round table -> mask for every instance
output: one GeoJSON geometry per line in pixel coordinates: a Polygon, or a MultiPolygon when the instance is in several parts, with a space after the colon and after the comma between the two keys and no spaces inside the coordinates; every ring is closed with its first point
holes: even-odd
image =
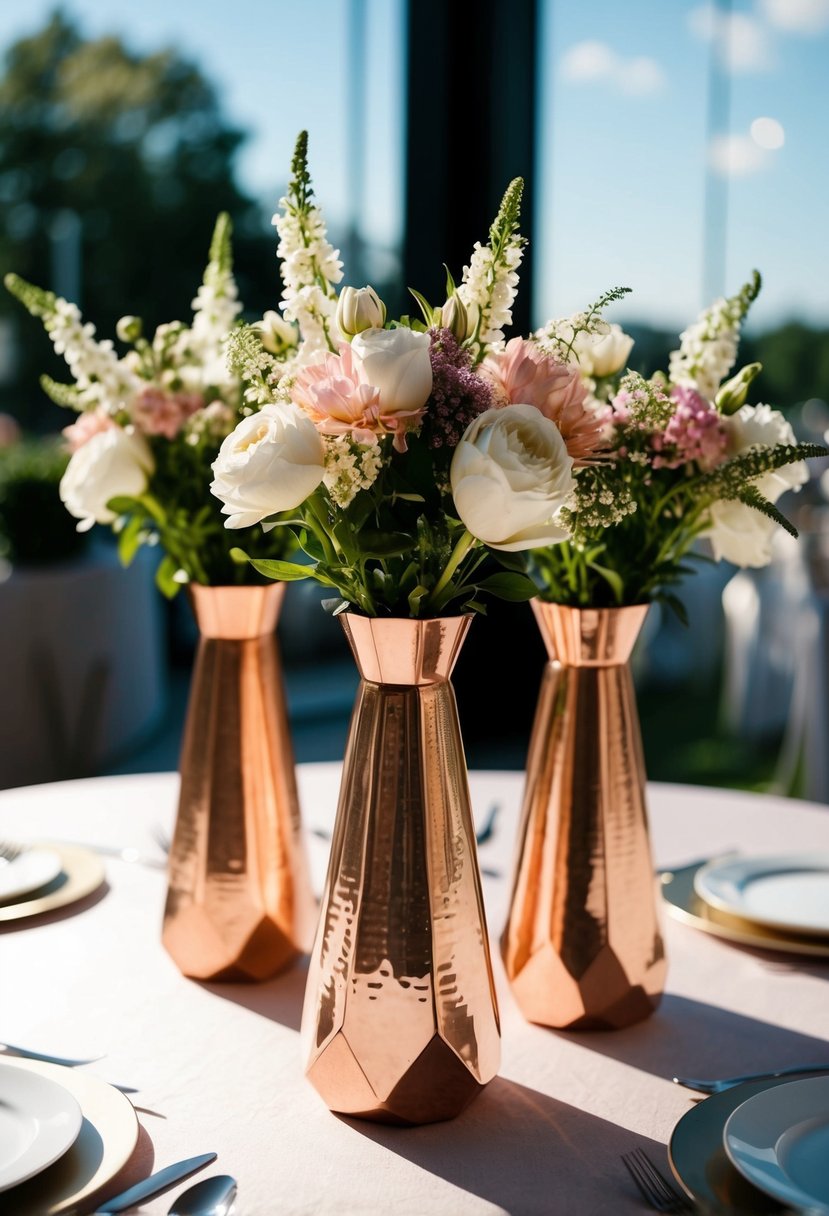
{"type": "MultiPolygon", "coordinates": [[[[695,1096],[670,1082],[671,1075],[716,1076],[828,1058],[827,963],[739,948],[665,918],[670,967],[667,993],[657,1013],[646,1022],[616,1033],[557,1033],[525,1023],[512,999],[494,950],[503,1032],[502,1075],[453,1123],[404,1130],[334,1117],[301,1074],[298,1038],[305,974],[302,963],[264,985],[202,984],[184,979],[159,944],[165,873],[141,864],[107,859],[108,887],[102,897],[30,922],[9,923],[0,934],[0,1035],[31,1048],[68,1056],[107,1053],[90,1071],[140,1091],[134,1097],[143,1131],[136,1154],[118,1178],[119,1190],[156,1166],[213,1149],[220,1153],[213,1172],[229,1172],[239,1180],[238,1216],[381,1216],[465,1216],[633,1213],[643,1209],[618,1156],[640,1144],[663,1167],[668,1134],[695,1096]]],[[[746,853],[829,849],[829,812],[823,807],[779,798],[703,788],[651,784],[649,791],[655,861],[663,867],[737,848],[746,853]]],[[[161,858],[152,831],[172,828],[177,792],[175,773],[91,779],[0,792],[0,839],[57,839],[99,846],[129,846],[161,858]]],[[[480,849],[489,928],[495,942],[503,924],[523,777],[520,773],[472,772],[470,782],[476,816],[481,822],[494,802],[501,808],[491,840],[480,849]]],[[[299,783],[314,878],[321,887],[329,846],[318,832],[330,830],[336,806],[339,764],[300,765],[299,783]]],[[[148,1213],[167,1213],[170,1194],[142,1207],[148,1213]]]]}

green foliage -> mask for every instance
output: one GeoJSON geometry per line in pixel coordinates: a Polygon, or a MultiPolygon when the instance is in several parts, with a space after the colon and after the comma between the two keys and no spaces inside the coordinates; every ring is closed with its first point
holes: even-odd
{"type": "Polygon", "coordinates": [[[87,534],[76,532],[76,521],[67,512],[59,497],[58,488],[69,458],[57,439],[43,440],[26,440],[0,450],[0,554],[13,565],[24,566],[39,565],[71,559],[84,551],[88,540],[87,534]]]}

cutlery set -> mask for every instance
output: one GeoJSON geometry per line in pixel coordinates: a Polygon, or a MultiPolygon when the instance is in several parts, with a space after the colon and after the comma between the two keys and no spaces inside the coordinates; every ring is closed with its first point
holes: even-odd
{"type": "MultiPolygon", "coordinates": [[[[127,1211],[164,1192],[216,1160],[217,1153],[207,1153],[174,1164],[154,1173],[120,1194],[111,1198],[95,1211],[94,1216],[110,1216],[127,1211]]],[[[201,1181],[190,1187],[179,1196],[168,1210],[168,1216],[230,1216],[237,1192],[237,1184],[230,1175],[219,1175],[201,1181]]]]}

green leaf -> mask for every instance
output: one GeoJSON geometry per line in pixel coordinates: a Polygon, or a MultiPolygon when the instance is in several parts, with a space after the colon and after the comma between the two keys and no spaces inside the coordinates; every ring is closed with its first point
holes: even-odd
{"type": "Polygon", "coordinates": [[[268,578],[283,582],[298,581],[315,576],[314,568],[307,566],[280,560],[260,559],[253,559],[248,556],[248,561],[259,573],[268,578]]]}
{"type": "Polygon", "coordinates": [[[527,570],[527,565],[526,554],[519,552],[502,551],[494,550],[490,552],[500,566],[507,570],[521,574],[526,574],[527,570]]]}
{"type": "Polygon", "coordinates": [[[155,577],[156,586],[166,598],[171,599],[175,597],[181,589],[181,585],[174,577],[179,569],[179,564],[167,553],[160,563],[157,569],[155,577]]]}
{"type": "Polygon", "coordinates": [[[767,499],[753,486],[748,486],[738,496],[739,500],[745,504],[757,510],[772,520],[797,540],[799,534],[796,528],[780,511],[776,506],[767,499]]]}
{"type": "Polygon", "coordinates": [[[420,308],[427,326],[431,326],[434,322],[436,309],[433,308],[422,294],[415,289],[410,287],[408,290],[418,304],[420,308]]]}
{"type": "Polygon", "coordinates": [[[133,514],[119,534],[117,546],[121,565],[128,568],[141,544],[141,534],[144,527],[144,518],[139,514],[133,514]]]}
{"type": "Polygon", "coordinates": [[[447,301],[456,291],[456,285],[449,269],[448,265],[444,264],[444,268],[446,272],[446,291],[447,301]]]}
{"type": "Polygon", "coordinates": [[[610,586],[617,604],[622,605],[624,601],[625,591],[624,581],[618,572],[594,562],[588,562],[589,567],[601,576],[610,586]]]}
{"type": "Polygon", "coordinates": [[[413,618],[418,616],[423,599],[429,595],[429,588],[419,583],[409,594],[407,598],[410,611],[413,618]]]}
{"type": "Polygon", "coordinates": [[[494,573],[476,583],[478,590],[487,592],[497,598],[512,602],[522,602],[534,598],[538,593],[538,589],[533,581],[525,575],[512,572],[503,571],[494,573]]]}
{"type": "Polygon", "coordinates": [[[365,558],[384,558],[407,555],[412,551],[416,543],[415,538],[409,534],[400,532],[387,532],[363,529],[360,533],[359,538],[361,556],[365,558]]]}
{"type": "Polygon", "coordinates": [[[108,509],[118,515],[132,515],[140,505],[140,500],[129,496],[115,496],[107,501],[106,505],[108,509]]]}

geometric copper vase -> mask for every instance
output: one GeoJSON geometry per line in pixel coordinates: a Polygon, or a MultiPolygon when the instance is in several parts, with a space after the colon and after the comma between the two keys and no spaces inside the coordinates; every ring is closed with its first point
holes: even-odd
{"type": "Polygon", "coordinates": [[[188,707],[180,765],[181,784],[177,820],[169,857],[167,894],[162,942],[184,975],[203,980],[262,980],[279,972],[310,944],[316,913],[301,829],[293,757],[275,629],[286,585],[275,583],[258,587],[210,587],[191,585],[189,595],[200,633],[188,707]]]}
{"type": "Polygon", "coordinates": [[[362,676],[352,719],[319,928],[311,956],[302,1027],[306,1074],[332,1111],[378,1121],[413,1125],[448,1119],[458,1114],[496,1074],[500,1057],[500,1033],[464,758],[450,674],[470,622],[469,615],[439,619],[369,618],[345,613],[340,617],[362,676]]]}
{"type": "Polygon", "coordinates": [[[661,998],[667,966],[659,922],[658,900],[649,842],[645,793],[645,766],[629,657],[648,610],[647,605],[609,609],[580,609],[534,600],[533,606],[550,658],[544,674],[530,746],[510,910],[500,948],[517,1003],[528,1020],[559,1029],[618,1029],[650,1016],[661,998]]]}

